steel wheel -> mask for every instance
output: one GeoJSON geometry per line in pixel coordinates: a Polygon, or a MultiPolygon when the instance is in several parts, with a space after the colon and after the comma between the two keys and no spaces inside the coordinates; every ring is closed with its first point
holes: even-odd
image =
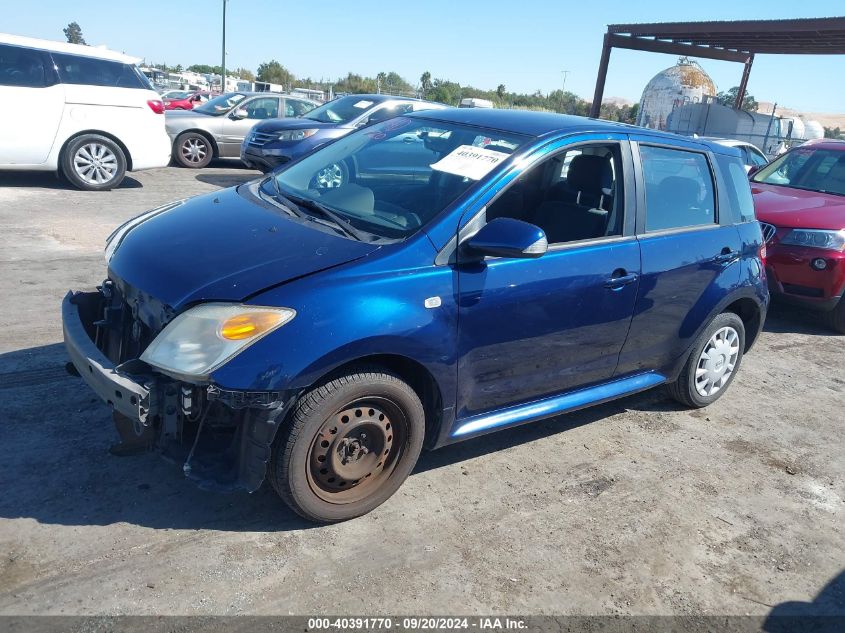
{"type": "Polygon", "coordinates": [[[315,495],[330,503],[349,503],[357,501],[372,493],[390,476],[400,458],[403,445],[408,432],[408,423],[400,408],[389,400],[381,398],[366,398],[352,403],[325,420],[311,443],[308,462],[308,482],[315,495]]]}
{"type": "Polygon", "coordinates": [[[180,147],[180,152],[184,162],[193,165],[201,165],[205,160],[209,152],[209,147],[207,142],[201,136],[193,136],[184,140],[180,147]]]}
{"type": "Polygon", "coordinates": [[[730,326],[726,326],[719,329],[713,334],[704,347],[699,357],[695,373],[695,388],[699,395],[706,397],[716,395],[729,380],[738,361],[740,350],[740,338],[738,332],[730,326]]]}
{"type": "Polygon", "coordinates": [[[315,187],[319,189],[337,188],[344,184],[345,178],[345,171],[341,164],[335,163],[320,169],[315,176],[315,187]]]}
{"type": "Polygon", "coordinates": [[[109,147],[101,143],[93,141],[79,147],[73,155],[73,168],[76,174],[83,182],[93,185],[102,185],[114,180],[119,170],[118,159],[109,147]]]}

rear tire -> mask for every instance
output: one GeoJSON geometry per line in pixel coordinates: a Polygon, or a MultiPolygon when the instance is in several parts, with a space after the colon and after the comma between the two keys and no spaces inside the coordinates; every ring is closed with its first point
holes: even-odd
{"type": "Polygon", "coordinates": [[[284,428],[280,430],[275,440],[269,470],[269,481],[281,498],[296,512],[308,520],[327,523],[342,521],[365,514],[387,500],[410,474],[419,457],[425,432],[425,416],[423,407],[415,391],[394,374],[376,367],[368,367],[338,376],[315,387],[300,398],[284,428]]]}
{"type": "Polygon", "coordinates": [[[210,163],[213,157],[213,148],[211,143],[208,138],[199,133],[193,132],[186,132],[179,135],[174,143],[172,155],[177,164],[183,167],[190,168],[204,168],[210,163]]]}
{"type": "Polygon", "coordinates": [[[832,311],[824,313],[823,318],[826,325],[841,334],[845,334],[845,296],[843,296],[832,311]]]}
{"type": "Polygon", "coordinates": [[[745,345],[745,330],[743,322],[737,314],[727,312],[718,314],[696,340],[689,356],[677,380],[667,385],[668,392],[677,401],[691,408],[702,408],[714,402],[723,395],[735,377],[740,367],[745,345]]]}
{"type": "Polygon", "coordinates": [[[73,186],[81,190],[94,191],[109,190],[119,185],[124,178],[127,166],[127,159],[119,145],[109,138],[98,134],[85,134],[71,140],[65,147],[61,155],[60,166],[62,174],[73,186]]]}

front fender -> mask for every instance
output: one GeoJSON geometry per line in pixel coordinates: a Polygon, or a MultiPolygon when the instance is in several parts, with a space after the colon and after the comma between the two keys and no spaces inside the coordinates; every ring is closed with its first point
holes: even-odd
{"type": "Polygon", "coordinates": [[[423,366],[436,381],[444,400],[444,408],[450,407],[455,395],[457,335],[457,312],[453,289],[453,271],[447,267],[402,265],[412,251],[422,252],[424,261],[433,262],[434,252],[424,233],[411,241],[385,248],[363,259],[274,288],[251,299],[252,304],[289,307],[297,311],[296,317],[281,328],[250,346],[212,374],[212,382],[228,389],[283,391],[305,389],[338,367],[363,358],[379,355],[402,357],[423,366]],[[440,303],[437,307],[426,307],[426,299],[437,297],[440,303]]]}

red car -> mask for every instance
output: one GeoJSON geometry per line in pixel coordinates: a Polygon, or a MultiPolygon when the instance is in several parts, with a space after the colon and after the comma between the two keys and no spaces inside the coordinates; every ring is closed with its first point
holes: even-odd
{"type": "Polygon", "coordinates": [[[845,188],[845,141],[824,139],[805,144],[790,150],[766,166],[751,172],[751,185],[757,217],[761,221],[766,244],[766,266],[772,295],[823,311],[829,324],[839,332],[845,333],[845,188]]]}
{"type": "Polygon", "coordinates": [[[203,103],[209,99],[211,93],[203,91],[190,91],[172,90],[161,96],[165,106],[165,110],[191,110],[196,105],[203,103]]]}

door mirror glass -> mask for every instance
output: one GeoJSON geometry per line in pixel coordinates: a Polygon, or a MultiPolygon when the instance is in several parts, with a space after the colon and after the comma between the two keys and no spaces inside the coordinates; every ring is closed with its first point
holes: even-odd
{"type": "Polygon", "coordinates": [[[538,227],[532,224],[511,218],[501,217],[489,222],[463,244],[465,248],[471,255],[483,256],[517,258],[536,258],[542,256],[547,250],[548,244],[545,233],[538,227]]]}
{"type": "Polygon", "coordinates": [[[247,118],[249,114],[247,110],[243,108],[237,108],[232,112],[231,118],[238,120],[247,118]]]}

